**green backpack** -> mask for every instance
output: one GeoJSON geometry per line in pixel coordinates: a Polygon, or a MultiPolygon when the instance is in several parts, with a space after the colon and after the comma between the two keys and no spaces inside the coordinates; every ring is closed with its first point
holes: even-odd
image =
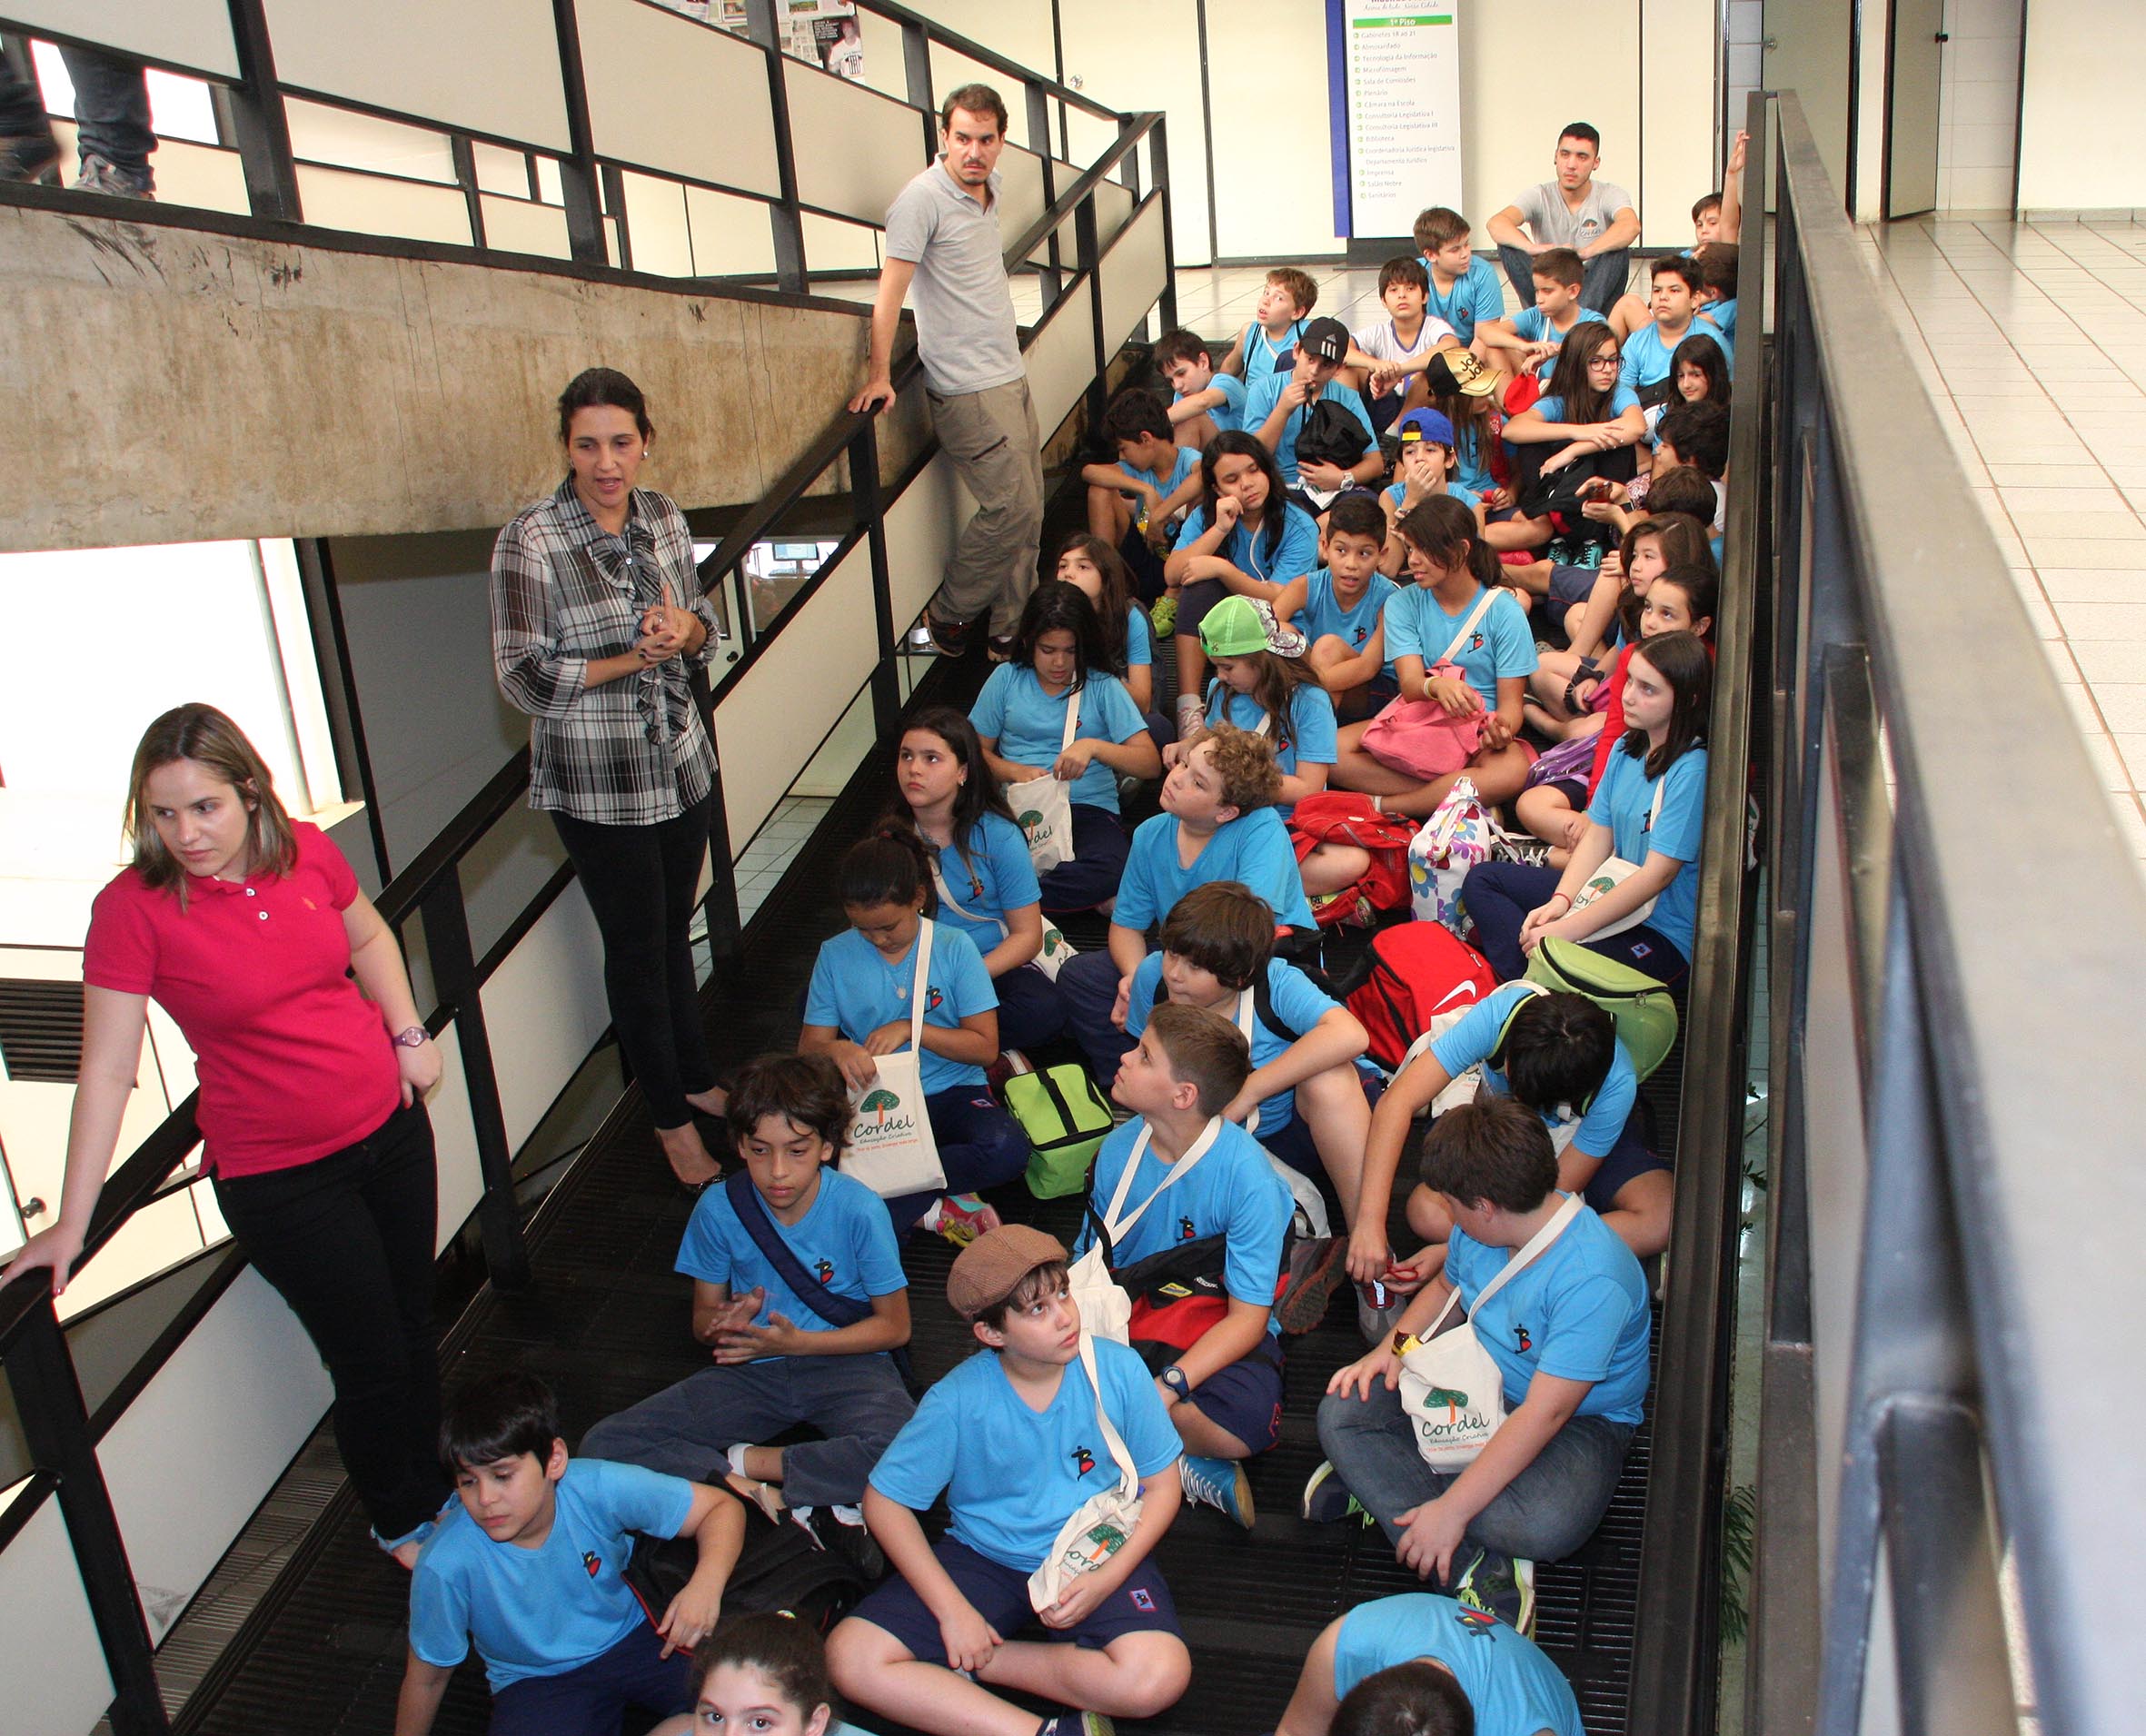
{"type": "Polygon", "coordinates": [[[1096,1153],[1114,1125],[1109,1108],[1085,1069],[1076,1063],[1061,1063],[1046,1070],[1015,1075],[1007,1080],[1002,1091],[1008,1108],[1026,1132],[1034,1149],[1026,1172],[1027,1184],[1035,1197],[1046,1199],[1082,1193],[1096,1153]]]}
{"type": "Polygon", "coordinates": [[[1667,1057],[1677,1037],[1678,1016],[1669,989],[1658,981],[1574,941],[1548,937],[1534,948],[1525,978],[1550,990],[1575,993],[1597,1004],[1612,1015],[1620,1042],[1628,1053],[1638,1079],[1644,1082],[1667,1057]]]}

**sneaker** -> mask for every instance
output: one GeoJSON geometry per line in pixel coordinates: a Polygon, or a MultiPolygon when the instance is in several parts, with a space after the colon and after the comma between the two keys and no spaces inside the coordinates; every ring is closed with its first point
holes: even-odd
{"type": "Polygon", "coordinates": [[[946,1196],[939,1204],[936,1230],[957,1247],[965,1247],[985,1233],[1000,1225],[1001,1220],[997,1211],[973,1194],[946,1196]]]}
{"type": "Polygon", "coordinates": [[[154,200],[153,184],[147,171],[130,171],[122,169],[94,152],[82,155],[77,177],[73,185],[75,190],[95,192],[113,196],[154,200]]]}
{"type": "Polygon", "coordinates": [[[1358,1285],[1357,1290],[1357,1307],[1359,1332],[1366,1345],[1377,1344],[1390,1341],[1395,1326],[1411,1297],[1385,1289],[1387,1300],[1383,1306],[1378,1304],[1369,1285],[1358,1285]]]}
{"type": "Polygon", "coordinates": [[[1304,1276],[1282,1297],[1277,1308],[1280,1331],[1290,1335],[1311,1331],[1323,1322],[1333,1295],[1346,1280],[1346,1242],[1340,1237],[1327,1237],[1304,1276]]]}
{"type": "Polygon", "coordinates": [[[946,621],[927,610],[919,624],[933,650],[943,656],[959,660],[968,649],[970,629],[969,623],[946,621]]]}
{"type": "Polygon", "coordinates": [[[1173,636],[1178,608],[1178,599],[1167,595],[1148,606],[1148,613],[1154,634],[1158,638],[1167,638],[1173,636]]]}
{"type": "Polygon", "coordinates": [[[1114,1723],[1108,1717],[1094,1711],[1071,1711],[1046,1719],[1039,1724],[1037,1736],[1115,1736],[1114,1723]]]}
{"type": "Polygon", "coordinates": [[[58,148],[52,135],[47,133],[0,138],[0,182],[35,183],[45,179],[55,168],[58,160],[58,148]]]}
{"type": "Polygon", "coordinates": [[[1241,1463],[1186,1453],[1178,1461],[1184,1498],[1189,1504],[1213,1506],[1243,1528],[1251,1529],[1256,1515],[1247,1479],[1241,1463]]]}
{"type": "Polygon", "coordinates": [[[1452,1593],[1457,1602],[1495,1617],[1522,1634],[1533,1634],[1535,1605],[1533,1562],[1484,1549],[1475,1549],[1470,1561],[1454,1582],[1452,1593]]]}
{"type": "Polygon", "coordinates": [[[1362,1526],[1374,1523],[1373,1514],[1345,1487],[1330,1462],[1322,1462],[1313,1473],[1304,1491],[1300,1509],[1303,1519],[1314,1523],[1333,1523],[1355,1518],[1362,1526]]]}

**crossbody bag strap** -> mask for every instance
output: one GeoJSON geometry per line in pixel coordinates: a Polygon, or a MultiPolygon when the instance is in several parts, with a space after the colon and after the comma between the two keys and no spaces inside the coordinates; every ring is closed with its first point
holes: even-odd
{"type": "Polygon", "coordinates": [[[1137,1493],[1139,1481],[1137,1471],[1128,1450],[1109,1415],[1104,1401],[1094,1349],[1094,1336],[1084,1329],[1079,1334],[1078,1355],[1095,1397],[1099,1427],[1108,1452],[1120,1471],[1124,1487],[1128,1493],[1137,1493]]]}
{"type": "Polygon", "coordinates": [[[929,918],[920,918],[912,987],[909,1046],[920,1067],[922,1054],[921,1037],[925,1017],[929,968],[936,925],[929,918]]]}
{"type": "Polygon", "coordinates": [[[1478,1294],[1471,1312],[1479,1314],[1484,1305],[1501,1289],[1552,1245],[1582,1207],[1582,1196],[1576,1193],[1566,1196],[1550,1220],[1515,1253],[1493,1278],[1478,1294]]]}
{"type": "Polygon", "coordinates": [[[725,1190],[739,1221],[775,1273],[805,1306],[833,1327],[844,1327],[869,1318],[873,1311],[869,1304],[828,1290],[815,1281],[780,1234],[745,1170],[734,1171],[725,1181],[725,1190]]]}
{"type": "Polygon", "coordinates": [[[1182,1157],[1169,1166],[1168,1174],[1154,1191],[1122,1221],[1117,1216],[1128,1191],[1131,1178],[1151,1140],[1151,1130],[1144,1121],[1116,1190],[1103,1226],[1113,1246],[1138,1220],[1158,1197],[1182,1178],[1214,1145],[1223,1126],[1220,1116],[1211,1117],[1200,1135],[1182,1157]]]}
{"type": "Polygon", "coordinates": [[[966,920],[974,922],[995,921],[1001,930],[1002,938],[1009,937],[1010,928],[1002,917],[989,918],[979,916],[967,908],[954,897],[941,870],[937,852],[933,852],[931,863],[931,873],[939,903],[942,907],[966,920]]]}
{"type": "Polygon", "coordinates": [[[1436,661],[1440,663],[1452,661],[1456,652],[1495,601],[1497,594],[1497,587],[1485,586],[1475,607],[1465,618],[1445,650],[1436,661]]]}
{"type": "Polygon", "coordinates": [[[1068,689],[1067,696],[1066,717],[1061,738],[1061,755],[1068,750],[1078,737],[1081,700],[1086,689],[1086,680],[1068,689]]]}
{"type": "MultiPolygon", "coordinates": [[[[1255,1022],[1257,997],[1255,988],[1248,987],[1239,992],[1233,1019],[1249,1046],[1252,1039],[1255,1022]]],[[[1244,1125],[1247,1134],[1256,1136],[1259,1124],[1259,1110],[1256,1104],[1244,1125]]]]}

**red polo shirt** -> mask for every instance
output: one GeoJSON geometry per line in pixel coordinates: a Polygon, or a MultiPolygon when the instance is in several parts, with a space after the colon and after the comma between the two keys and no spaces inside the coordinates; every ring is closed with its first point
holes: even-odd
{"type": "Polygon", "coordinates": [[[347,974],[352,955],[342,916],[360,891],[348,861],[315,826],[296,822],[297,860],[289,875],[257,874],[241,885],[207,877],[190,878],[184,910],[173,892],[151,890],[130,868],[97,895],[84,947],[84,979],[90,986],[154,997],[173,1017],[194,1052],[201,1095],[198,1114],[208,1166],[228,1178],[302,1165],[354,1143],[378,1128],[400,1103],[400,1074],[382,1015],[347,974]]]}

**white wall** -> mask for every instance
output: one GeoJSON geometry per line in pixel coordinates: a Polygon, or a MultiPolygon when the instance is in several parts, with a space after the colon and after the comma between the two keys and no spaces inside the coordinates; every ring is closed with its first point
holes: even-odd
{"type": "Polygon", "coordinates": [[[2137,0],[2034,0],[2027,9],[2018,203],[2023,210],[2098,210],[2146,208],[2146,164],[2135,145],[2141,90],[2146,88],[2146,36],[2137,0]]]}

